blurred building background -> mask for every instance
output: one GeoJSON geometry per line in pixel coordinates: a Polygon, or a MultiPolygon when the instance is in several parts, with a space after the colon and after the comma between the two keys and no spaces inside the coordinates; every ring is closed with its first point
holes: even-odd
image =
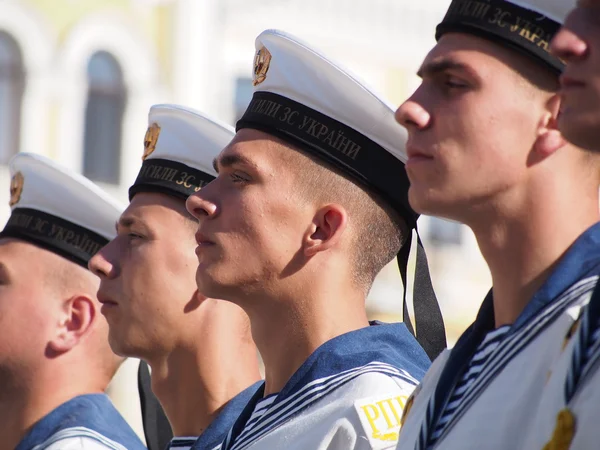
{"type": "MultiPolygon", "coordinates": [[[[240,117],[250,99],[255,36],[266,28],[281,28],[318,47],[358,75],[395,104],[400,104],[418,85],[417,68],[433,44],[434,27],[441,19],[450,0],[422,0],[418,2],[387,0],[0,0],[0,187],[0,221],[8,219],[9,178],[6,163],[15,152],[26,151],[47,155],[93,180],[125,202],[127,190],[139,170],[149,107],[154,103],[172,102],[194,107],[232,124],[240,117]]],[[[480,302],[492,283],[471,231],[462,225],[422,216],[418,225],[427,249],[433,281],[443,309],[450,345],[473,319],[480,302]]],[[[402,286],[395,261],[382,271],[368,299],[370,316],[390,320],[400,320],[402,286]]],[[[136,360],[125,364],[110,388],[113,399],[138,431],[142,431],[135,382],[136,360]]]]}

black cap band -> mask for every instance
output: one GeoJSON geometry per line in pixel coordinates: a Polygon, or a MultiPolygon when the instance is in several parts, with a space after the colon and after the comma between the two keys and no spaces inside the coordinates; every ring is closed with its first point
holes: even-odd
{"type": "Polygon", "coordinates": [[[367,137],[342,123],[308,107],[283,96],[268,92],[259,91],[254,93],[252,100],[241,119],[237,122],[236,131],[245,128],[257,129],[273,135],[301,148],[335,166],[384,199],[399,213],[411,228],[415,227],[418,216],[410,207],[408,201],[408,191],[409,183],[403,163],[382,147],[367,137]]]}
{"type": "Polygon", "coordinates": [[[4,230],[0,233],[0,237],[11,237],[30,242],[55,253],[86,268],[91,257],[110,241],[106,238],[88,229],[56,216],[32,208],[14,208],[4,230]]]}
{"type": "Polygon", "coordinates": [[[129,196],[130,202],[134,195],[140,192],[157,192],[172,195],[185,200],[214,179],[214,177],[199,170],[190,167],[184,164],[164,159],[147,159],[143,163],[135,182],[129,189],[129,196]]]}
{"type": "Polygon", "coordinates": [[[564,68],[564,63],[559,59],[550,53],[550,42],[561,26],[561,24],[539,13],[529,10],[505,0],[453,0],[443,20],[436,28],[436,41],[445,33],[456,32],[472,34],[495,41],[502,45],[507,45],[535,59],[559,75],[564,68]]]}

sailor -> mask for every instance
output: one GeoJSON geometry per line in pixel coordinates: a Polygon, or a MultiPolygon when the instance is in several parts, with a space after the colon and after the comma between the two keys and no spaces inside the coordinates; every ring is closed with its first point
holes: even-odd
{"type": "MultiPolygon", "coordinates": [[[[600,410],[600,289],[597,285],[588,307],[579,311],[578,321],[565,334],[565,339],[556,349],[560,356],[545,387],[535,419],[535,424],[530,429],[530,439],[526,441],[526,448],[571,449],[588,449],[596,447],[600,441],[600,431],[597,420],[600,410]]],[[[597,20],[600,15],[600,3],[592,1],[580,1],[567,18],[563,26],[551,42],[551,51],[567,64],[561,79],[562,108],[558,120],[558,127],[567,140],[589,152],[590,160],[596,159],[600,153],[600,59],[598,53],[600,49],[600,29],[597,20]]]]}
{"type": "MultiPolygon", "coordinates": [[[[407,204],[408,183],[404,171],[404,130],[394,122],[393,109],[351,74],[310,46],[283,32],[268,29],[257,37],[252,100],[237,126],[236,136],[215,160],[218,177],[187,200],[188,210],[199,219],[196,250],[199,264],[196,280],[201,293],[225,299],[243,308],[251,318],[252,334],[265,363],[266,382],[247,406],[223,444],[223,449],[377,449],[392,446],[397,439],[401,412],[408,397],[430,364],[428,356],[403,324],[368,323],[364,302],[376,275],[407,243],[417,217],[407,204]]],[[[445,345],[441,320],[436,322],[442,338],[424,340],[434,355],[445,345]]]]}
{"type": "Polygon", "coordinates": [[[107,340],[108,326],[101,314],[97,297],[98,279],[86,269],[89,258],[114,236],[114,223],[123,208],[89,180],[65,169],[39,155],[20,153],[10,161],[10,197],[11,215],[0,235],[0,396],[0,450],[61,449],[125,449],[138,450],[146,448],[103,392],[123,360],[111,351],[107,340]]]}
{"type": "Polygon", "coordinates": [[[101,280],[98,296],[108,323],[110,345],[117,354],[140,358],[150,365],[152,389],[164,409],[174,435],[169,448],[188,449],[198,440],[198,448],[211,449],[220,444],[243,408],[257,389],[260,378],[257,351],[251,336],[248,316],[235,304],[203,296],[197,292],[195,281],[197,262],[194,252],[197,223],[186,211],[185,200],[191,194],[199,191],[214,178],[212,160],[234,135],[233,129],[191,109],[175,105],[158,105],[151,107],[144,144],[143,163],[137,178],[129,190],[130,204],[117,221],[117,236],[91,259],[90,268],[101,280]]]}
{"type": "Polygon", "coordinates": [[[566,311],[589,298],[600,272],[600,238],[598,187],[600,183],[600,159],[566,142],[556,126],[561,108],[558,79],[565,64],[550,52],[550,42],[573,4],[572,0],[490,1],[453,0],[436,33],[437,43],[420,66],[421,85],[397,111],[397,120],[407,128],[409,137],[407,170],[410,181],[409,200],[416,211],[461,222],[472,228],[492,276],[493,286],[482,305],[474,323],[462,334],[455,347],[439,356],[412,397],[399,440],[398,449],[461,448],[522,449],[526,433],[533,423],[556,346],[562,343],[564,332],[574,321],[566,311]]]}

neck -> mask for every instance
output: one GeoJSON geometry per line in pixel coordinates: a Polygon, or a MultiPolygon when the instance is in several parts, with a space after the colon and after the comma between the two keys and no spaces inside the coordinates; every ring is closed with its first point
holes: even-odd
{"type": "Polygon", "coordinates": [[[347,277],[340,277],[337,281],[331,278],[332,271],[321,271],[330,275],[327,279],[311,280],[301,283],[302,289],[296,289],[291,293],[269,297],[264,291],[246,303],[254,306],[247,310],[252,326],[252,334],[265,364],[265,396],[281,391],[292,376],[318,347],[335,337],[368,326],[364,304],[365,300],[364,294],[348,284],[347,277]]]}
{"type": "Polygon", "coordinates": [[[53,367],[37,370],[32,370],[22,376],[7,375],[3,373],[0,377],[0,415],[1,419],[0,424],[0,450],[13,450],[32,428],[36,423],[62,404],[80,395],[92,393],[101,393],[102,391],[99,384],[95,385],[89,383],[85,385],[77,380],[90,380],[91,378],[79,373],[73,376],[74,366],[65,372],[62,367],[53,367]],[[70,380],[66,384],[65,380],[70,380]]]}
{"type": "Polygon", "coordinates": [[[162,358],[150,361],[152,389],[162,406],[171,425],[174,436],[200,436],[218,415],[227,402],[252,384],[260,380],[256,350],[252,342],[229,342],[226,338],[220,342],[212,342],[202,339],[202,349],[196,343],[186,348],[181,347],[162,358]]]}
{"type": "Polygon", "coordinates": [[[474,230],[481,252],[489,267],[493,282],[493,298],[496,327],[514,323],[533,296],[548,278],[561,258],[578,237],[588,228],[599,220],[598,207],[598,189],[588,190],[587,195],[582,195],[582,190],[571,189],[549,181],[539,188],[539,192],[531,196],[531,201],[521,202],[519,208],[489,211],[484,214],[478,213],[478,217],[486,217],[482,220],[466,223],[474,230]]]}

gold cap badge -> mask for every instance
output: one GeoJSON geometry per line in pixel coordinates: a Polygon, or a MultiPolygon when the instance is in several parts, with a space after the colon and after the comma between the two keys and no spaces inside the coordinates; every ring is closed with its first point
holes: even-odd
{"type": "Polygon", "coordinates": [[[20,172],[16,172],[13,176],[11,180],[10,189],[10,196],[9,205],[11,207],[19,202],[23,188],[24,182],[24,175],[20,172]]]}
{"type": "Polygon", "coordinates": [[[160,128],[157,123],[153,123],[147,130],[144,140],[144,152],[142,158],[144,160],[151,154],[152,154],[155,149],[156,145],[160,132],[160,128]]]}
{"type": "Polygon", "coordinates": [[[271,55],[269,51],[263,46],[260,50],[258,50],[255,56],[254,63],[253,86],[256,86],[261,83],[266,79],[266,75],[268,71],[271,59],[271,55]]]}

